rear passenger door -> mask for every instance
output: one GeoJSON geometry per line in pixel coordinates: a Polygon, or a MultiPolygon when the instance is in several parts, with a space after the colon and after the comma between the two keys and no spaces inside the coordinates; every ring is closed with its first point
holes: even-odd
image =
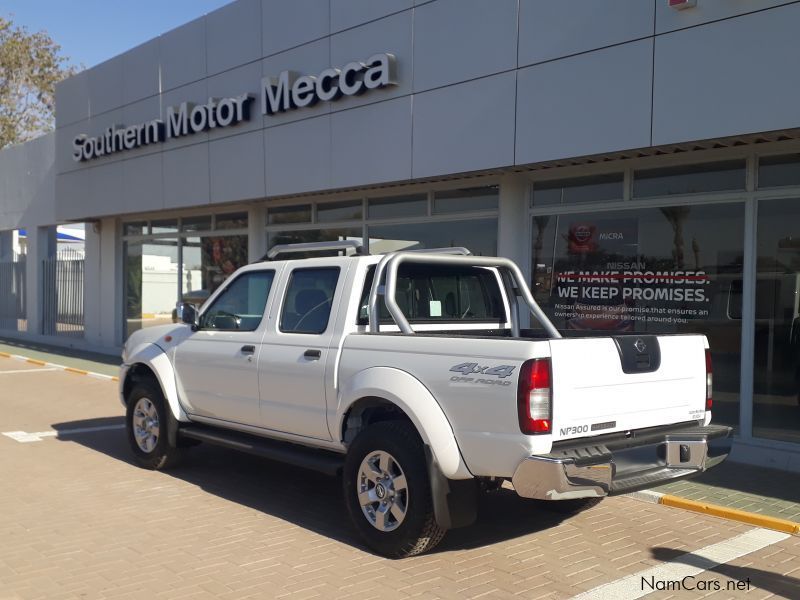
{"type": "Polygon", "coordinates": [[[326,374],[333,372],[337,348],[331,346],[334,336],[335,315],[343,293],[339,284],[345,275],[340,262],[310,267],[297,266],[289,269],[284,278],[285,284],[280,302],[275,309],[263,341],[259,362],[259,378],[262,428],[318,439],[331,439],[326,416],[326,374]]]}

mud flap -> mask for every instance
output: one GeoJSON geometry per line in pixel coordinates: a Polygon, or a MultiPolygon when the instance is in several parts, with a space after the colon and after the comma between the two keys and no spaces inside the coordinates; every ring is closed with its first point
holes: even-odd
{"type": "Polygon", "coordinates": [[[477,479],[473,478],[464,480],[451,480],[443,475],[431,452],[430,447],[426,444],[424,449],[431,487],[435,518],[439,526],[447,530],[467,526],[473,524],[477,517],[478,485],[477,479]]]}
{"type": "Polygon", "coordinates": [[[178,422],[169,407],[170,406],[165,406],[165,410],[167,422],[167,440],[170,448],[177,448],[179,444],[178,435],[178,422]]]}

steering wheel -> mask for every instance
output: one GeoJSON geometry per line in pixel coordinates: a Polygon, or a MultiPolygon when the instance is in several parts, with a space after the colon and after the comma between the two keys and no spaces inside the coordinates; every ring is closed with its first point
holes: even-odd
{"type": "Polygon", "coordinates": [[[223,310],[219,310],[214,313],[211,317],[210,322],[206,322],[209,327],[216,328],[215,325],[216,319],[219,317],[228,317],[232,318],[236,326],[236,330],[240,328],[241,321],[241,317],[237,315],[223,310]]]}

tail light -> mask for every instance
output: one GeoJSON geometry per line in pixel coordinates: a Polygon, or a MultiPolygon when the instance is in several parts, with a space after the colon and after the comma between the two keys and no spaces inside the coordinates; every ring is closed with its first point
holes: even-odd
{"type": "Polygon", "coordinates": [[[711,351],[707,348],[705,351],[706,375],[706,404],[705,408],[709,412],[712,408],[713,400],[712,396],[713,378],[711,351]]]}
{"type": "Polygon", "coordinates": [[[518,385],[518,411],[520,430],[526,434],[542,434],[551,433],[552,427],[552,388],[551,365],[550,359],[533,359],[525,362],[521,367],[518,385]]]}

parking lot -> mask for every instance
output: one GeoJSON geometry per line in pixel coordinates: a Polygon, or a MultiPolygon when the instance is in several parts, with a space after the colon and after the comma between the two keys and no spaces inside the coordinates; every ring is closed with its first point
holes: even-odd
{"type": "Polygon", "coordinates": [[[167,473],[143,471],[131,464],[123,429],[123,411],[116,394],[117,383],[0,357],[0,474],[0,598],[379,598],[567,598],[589,591],[584,597],[636,598],[656,589],[652,597],[800,598],[800,538],[620,496],[576,516],[565,516],[503,490],[485,497],[477,525],[452,532],[432,554],[398,561],[383,560],[365,551],[349,525],[337,480],[217,448],[195,447],[184,465],[167,473]],[[683,590],[669,582],[683,581],[683,590]]]}

